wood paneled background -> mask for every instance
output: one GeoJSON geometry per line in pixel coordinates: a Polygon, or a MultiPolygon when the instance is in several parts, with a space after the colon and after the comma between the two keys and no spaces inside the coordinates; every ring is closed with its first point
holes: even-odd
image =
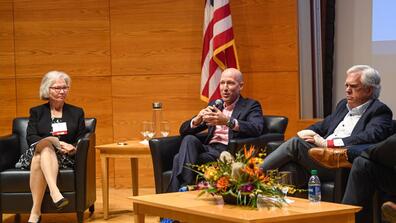
{"type": "MultiPolygon", "coordinates": [[[[142,1],[132,0],[1,0],[0,5],[0,120],[0,135],[10,134],[12,119],[17,116],[27,116],[29,107],[42,103],[38,97],[38,89],[42,75],[51,70],[61,70],[67,72],[72,78],[72,88],[67,102],[83,107],[87,117],[94,117],[98,118],[97,135],[97,144],[111,143],[115,141],[142,137],[139,133],[142,121],[151,118],[151,104],[154,100],[163,102],[165,119],[170,121],[172,134],[177,134],[180,123],[200,110],[206,104],[199,99],[200,65],[204,0],[148,0],[142,1]]],[[[245,78],[246,83],[243,95],[260,100],[266,114],[276,114],[289,116],[288,136],[293,135],[301,126],[299,119],[299,92],[297,18],[297,0],[231,0],[231,8],[240,66],[245,78]]],[[[130,187],[130,161],[121,159],[110,163],[111,187],[130,187]]],[[[140,161],[140,187],[154,187],[151,159],[140,161]]],[[[98,155],[97,178],[100,178],[100,164],[98,155]]]]}

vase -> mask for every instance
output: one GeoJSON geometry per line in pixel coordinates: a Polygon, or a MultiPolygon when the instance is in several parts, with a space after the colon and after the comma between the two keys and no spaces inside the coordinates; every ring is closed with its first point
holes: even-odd
{"type": "Polygon", "coordinates": [[[237,197],[232,195],[233,194],[224,194],[222,195],[221,195],[225,204],[238,205],[249,205],[251,199],[250,196],[246,195],[242,195],[241,198],[240,202],[238,203],[237,197]],[[246,203],[245,201],[246,198],[246,203]]]}

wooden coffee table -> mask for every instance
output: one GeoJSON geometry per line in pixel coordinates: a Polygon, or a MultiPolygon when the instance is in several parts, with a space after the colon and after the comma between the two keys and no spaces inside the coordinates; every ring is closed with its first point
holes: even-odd
{"type": "Polygon", "coordinates": [[[197,196],[199,192],[194,191],[190,192],[182,192],[150,195],[131,197],[133,201],[134,215],[134,223],[144,223],[145,215],[151,215],[175,219],[182,222],[201,223],[235,222],[250,223],[269,223],[276,222],[311,223],[315,222],[326,223],[351,223],[355,222],[355,212],[359,211],[361,207],[326,202],[310,203],[307,199],[291,198],[295,202],[280,208],[263,208],[257,209],[232,205],[217,204],[212,196],[208,195],[204,195],[198,198],[197,196]]]}
{"type": "Polygon", "coordinates": [[[109,180],[109,158],[130,158],[131,162],[132,188],[132,194],[136,197],[138,194],[138,159],[144,157],[149,157],[150,153],[149,146],[144,144],[139,143],[139,140],[132,140],[130,141],[126,141],[124,144],[116,143],[109,144],[96,146],[96,149],[100,150],[100,154],[102,171],[102,189],[103,201],[104,219],[108,219],[109,205],[109,188],[108,184],[109,180]]]}

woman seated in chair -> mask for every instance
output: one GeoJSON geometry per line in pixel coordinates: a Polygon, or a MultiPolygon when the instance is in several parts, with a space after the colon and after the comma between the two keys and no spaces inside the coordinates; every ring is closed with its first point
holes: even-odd
{"type": "Polygon", "coordinates": [[[28,222],[40,222],[41,218],[41,206],[47,185],[48,185],[51,197],[56,208],[60,210],[70,203],[61,193],[56,183],[59,168],[69,168],[74,166],[75,162],[74,156],[78,139],[84,135],[85,131],[84,111],[80,108],[72,105],[66,104],[65,100],[70,88],[71,80],[67,73],[56,71],[51,71],[46,74],[41,81],[40,90],[40,98],[49,102],[30,109],[30,115],[27,130],[27,140],[29,147],[21,156],[16,166],[17,168],[30,169],[30,188],[32,193],[33,205],[28,222]]]}

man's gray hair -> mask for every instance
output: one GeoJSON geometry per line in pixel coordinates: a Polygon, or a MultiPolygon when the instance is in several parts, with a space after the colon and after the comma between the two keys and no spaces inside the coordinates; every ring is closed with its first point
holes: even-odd
{"type": "Polygon", "coordinates": [[[381,83],[381,78],[379,72],[373,68],[367,65],[356,65],[347,70],[347,74],[358,72],[361,72],[361,79],[360,79],[362,83],[365,87],[372,87],[373,91],[372,95],[372,99],[377,99],[380,95],[381,88],[380,81],[381,83]]]}
{"type": "Polygon", "coordinates": [[[51,71],[47,73],[46,73],[42,79],[39,93],[40,99],[44,100],[48,100],[49,98],[49,88],[54,84],[56,80],[61,79],[63,79],[70,88],[71,83],[71,79],[67,73],[60,71],[51,71]]]}

